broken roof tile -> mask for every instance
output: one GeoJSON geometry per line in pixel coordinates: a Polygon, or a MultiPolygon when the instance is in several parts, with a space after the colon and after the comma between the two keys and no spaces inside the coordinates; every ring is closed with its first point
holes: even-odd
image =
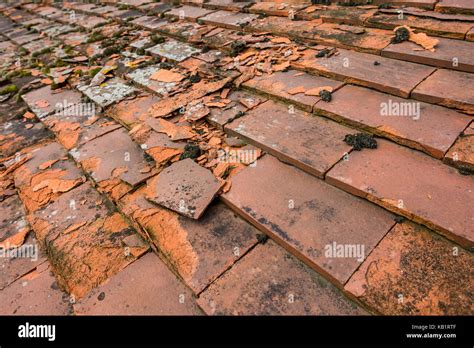
{"type": "Polygon", "coordinates": [[[154,202],[188,217],[198,220],[215,196],[220,188],[220,184],[211,172],[197,164],[192,159],[188,158],[177,162],[166,168],[158,175],[150,180],[147,184],[151,187],[147,194],[147,198],[154,202]]]}
{"type": "Polygon", "coordinates": [[[187,44],[174,40],[170,40],[163,43],[159,44],[145,50],[149,53],[175,61],[180,62],[188,58],[197,53],[201,52],[201,50],[187,44]]]}
{"type": "Polygon", "coordinates": [[[137,91],[134,87],[127,85],[124,81],[119,78],[113,78],[98,86],[82,85],[77,88],[92,100],[102,107],[106,107],[121,100],[137,91]]]}
{"type": "Polygon", "coordinates": [[[324,77],[311,75],[303,72],[299,72],[295,70],[290,70],[282,72],[277,72],[269,75],[265,74],[261,76],[257,76],[250,80],[243,83],[243,86],[278,98],[299,106],[306,111],[311,112],[314,104],[320,100],[319,95],[309,95],[304,92],[320,87],[324,87],[331,92],[341,87],[343,83],[339,81],[331,80],[324,77]],[[302,87],[302,93],[290,93],[295,87],[302,87]]]}
{"type": "Polygon", "coordinates": [[[124,238],[135,233],[128,225],[120,214],[111,210],[105,206],[103,198],[90,184],[86,183],[64,194],[56,201],[30,217],[30,222],[42,246],[48,250],[52,262],[52,266],[57,274],[59,284],[77,299],[83,296],[90,290],[127,265],[147,249],[145,245],[130,247],[123,242],[124,238]]]}
{"type": "Polygon", "coordinates": [[[203,216],[198,220],[188,218],[149,202],[145,197],[151,186],[148,185],[124,197],[120,203],[122,211],[128,215],[147,232],[147,234],[158,250],[167,255],[174,268],[195,293],[199,293],[242,256],[257,242],[256,236],[259,231],[238,217],[222,203],[211,204],[203,216]]]}
{"type": "Polygon", "coordinates": [[[135,143],[131,139],[127,131],[122,127],[88,142],[76,149],[71,150],[71,154],[92,177],[97,183],[114,179],[119,179],[125,182],[132,187],[146,180],[154,172],[146,173],[142,173],[141,170],[146,167],[153,164],[148,162],[145,158],[143,150],[135,143]]]}

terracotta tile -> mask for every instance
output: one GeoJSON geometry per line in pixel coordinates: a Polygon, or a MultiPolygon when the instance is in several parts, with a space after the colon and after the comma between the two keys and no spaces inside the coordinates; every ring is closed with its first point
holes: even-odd
{"type": "Polygon", "coordinates": [[[236,2],[233,0],[209,0],[209,1],[203,4],[206,8],[233,11],[240,11],[252,5],[253,3],[254,2],[246,1],[242,1],[236,2]]]}
{"type": "Polygon", "coordinates": [[[243,86],[271,96],[274,96],[289,103],[297,105],[306,111],[311,112],[314,104],[321,99],[319,96],[311,95],[307,95],[304,93],[291,94],[287,92],[290,91],[294,88],[301,86],[307,91],[320,87],[329,87],[335,90],[341,87],[344,83],[332,80],[324,77],[311,75],[306,73],[302,73],[295,70],[290,70],[283,72],[276,72],[269,75],[265,74],[261,76],[258,76],[248,81],[243,83],[243,86]]]}
{"type": "Polygon", "coordinates": [[[170,36],[179,38],[189,43],[200,43],[203,35],[204,35],[211,31],[215,27],[206,25],[199,24],[195,22],[183,21],[178,21],[169,23],[160,27],[160,31],[170,36]]]}
{"type": "Polygon", "coordinates": [[[246,28],[247,30],[261,33],[265,32],[269,32],[273,34],[291,38],[292,39],[297,39],[313,40],[315,36],[313,33],[322,22],[320,19],[309,21],[294,21],[286,17],[267,17],[253,20],[246,28]]]}
{"type": "Polygon", "coordinates": [[[173,141],[166,134],[157,132],[150,127],[144,126],[140,126],[140,129],[131,134],[132,140],[136,143],[156,162],[157,166],[161,166],[165,165],[169,162],[178,159],[180,155],[184,152],[184,148],[187,143],[186,140],[181,142],[173,141]]]}
{"type": "Polygon", "coordinates": [[[111,117],[124,124],[129,127],[132,127],[137,124],[141,123],[145,120],[147,116],[147,112],[151,107],[153,105],[159,102],[160,98],[154,95],[141,95],[136,98],[132,99],[127,99],[113,105],[108,109],[107,114],[111,117]]]}
{"type": "MultiPolygon", "coordinates": [[[[136,83],[151,91],[163,96],[167,95],[176,90],[178,90],[181,84],[180,81],[175,81],[167,82],[159,81],[152,78],[154,74],[160,71],[171,71],[166,69],[162,69],[158,66],[148,66],[141,69],[137,69],[127,75],[127,78],[131,79],[136,83]]],[[[186,77],[183,75],[183,79],[186,77]]]]}
{"type": "Polygon", "coordinates": [[[266,98],[248,93],[244,91],[234,90],[228,94],[227,98],[233,101],[223,108],[215,107],[210,107],[210,114],[206,118],[208,122],[222,129],[227,123],[231,121],[239,115],[239,112],[245,112],[248,110],[248,106],[252,106],[255,107],[267,100],[266,98]],[[246,106],[240,101],[243,100],[246,106]]]}
{"type": "Polygon", "coordinates": [[[214,315],[362,315],[367,314],[364,310],[349,300],[333,285],[271,241],[267,241],[264,245],[259,245],[201,294],[198,302],[207,314],[214,315]]]}
{"type": "Polygon", "coordinates": [[[292,164],[309,173],[320,177],[349,151],[351,147],[343,142],[344,136],[353,130],[323,118],[316,117],[296,109],[292,111],[285,105],[268,101],[247,112],[245,116],[238,118],[224,128],[229,134],[239,137],[268,152],[284,161],[292,164]]]}
{"type": "Polygon", "coordinates": [[[12,248],[7,251],[1,250],[2,256],[0,259],[0,291],[28,273],[32,271],[46,260],[46,257],[41,250],[33,232],[30,232],[27,236],[22,246],[17,248],[12,248]]]}
{"type": "Polygon", "coordinates": [[[79,162],[84,170],[91,175],[103,190],[108,191],[112,188],[105,184],[109,182],[119,181],[115,184],[120,186],[122,181],[128,184],[126,188],[120,190],[122,194],[145,180],[149,177],[153,175],[153,170],[146,170],[154,167],[154,164],[145,159],[143,150],[135,143],[131,140],[130,136],[124,128],[120,128],[88,142],[79,148],[71,150],[71,154],[75,160],[79,162]]]}
{"type": "Polygon", "coordinates": [[[264,14],[271,16],[280,16],[287,17],[292,14],[294,16],[296,12],[308,7],[310,4],[292,4],[272,2],[260,2],[254,4],[246,10],[251,13],[264,14]]]}
{"type": "Polygon", "coordinates": [[[81,94],[74,90],[51,90],[50,86],[46,86],[22,95],[23,99],[37,116],[41,119],[55,111],[57,105],[71,104],[75,105],[81,103],[81,94]]]}
{"type": "Polygon", "coordinates": [[[377,13],[367,19],[367,25],[374,26],[386,29],[393,29],[398,26],[406,25],[413,29],[417,29],[429,35],[460,39],[464,39],[466,33],[471,28],[472,24],[468,22],[449,20],[441,20],[434,18],[429,18],[405,14],[403,19],[399,19],[397,13],[393,14],[377,13]]]}
{"type": "Polygon", "coordinates": [[[471,315],[473,306],[473,288],[470,284],[469,273],[474,261],[472,254],[423,227],[409,222],[405,222],[394,227],[380,243],[346,284],[345,290],[350,292],[360,300],[366,303],[384,315],[471,315]]]}
{"type": "Polygon", "coordinates": [[[29,119],[27,120],[14,120],[6,122],[0,125],[0,157],[7,157],[16,153],[17,151],[46,139],[51,138],[52,134],[46,129],[42,123],[38,122],[34,119],[29,119]]]}
{"type": "Polygon", "coordinates": [[[339,49],[339,55],[334,55],[328,58],[315,58],[317,52],[312,50],[306,50],[302,59],[296,62],[292,62],[292,66],[312,72],[316,72],[331,78],[336,78],[348,82],[376,89],[385,92],[407,98],[410,94],[411,90],[433,72],[434,68],[412,63],[382,57],[378,57],[368,54],[339,49]],[[374,65],[375,60],[379,62],[379,65],[374,65]],[[390,79],[386,78],[390,75],[390,79]]]}
{"type": "Polygon", "coordinates": [[[465,86],[471,86],[474,82],[474,74],[449,70],[441,69],[438,70],[417,86],[412,93],[412,97],[419,100],[442,105],[459,109],[469,114],[474,114],[474,90],[469,88],[465,88],[465,86]]]}
{"type": "Polygon", "coordinates": [[[149,111],[150,116],[157,118],[160,117],[168,117],[173,112],[188,104],[189,103],[206,95],[217,91],[223,88],[227,83],[231,81],[231,78],[222,78],[215,81],[210,81],[202,79],[200,82],[194,84],[187,90],[183,92],[164,99],[152,106],[149,111]]]}
{"type": "Polygon", "coordinates": [[[462,169],[467,169],[474,173],[474,125],[472,122],[469,127],[465,130],[461,136],[456,142],[450,149],[444,158],[444,162],[455,166],[462,169]]]}
{"type": "Polygon", "coordinates": [[[48,128],[54,132],[58,140],[65,148],[69,150],[84,144],[89,141],[121,127],[120,125],[112,120],[105,117],[96,116],[95,104],[91,103],[82,103],[72,107],[67,107],[60,109],[48,116],[44,118],[43,122],[48,128]]]}
{"type": "Polygon", "coordinates": [[[152,55],[156,55],[175,61],[180,62],[190,57],[195,54],[200,52],[201,50],[190,45],[173,40],[170,40],[164,43],[149,48],[145,50],[152,55]]]}
{"type": "Polygon", "coordinates": [[[322,22],[331,23],[354,25],[362,26],[367,19],[377,12],[377,9],[364,8],[352,7],[345,8],[340,6],[325,6],[325,7],[308,13],[306,9],[303,10],[296,13],[295,17],[299,19],[310,20],[321,18],[324,21],[322,22]]]}
{"type": "Polygon", "coordinates": [[[257,16],[253,14],[239,13],[232,12],[228,11],[216,11],[199,19],[206,23],[235,30],[240,30],[241,28],[257,18],[257,16]]]}
{"type": "MultiPolygon", "coordinates": [[[[390,3],[394,4],[392,5],[403,6],[416,7],[429,9],[433,9],[438,0],[391,0],[390,3]]],[[[379,5],[384,3],[384,0],[376,0],[372,2],[375,5],[379,5]]]]}
{"type": "Polygon", "coordinates": [[[377,54],[390,43],[391,37],[393,36],[392,32],[378,29],[372,29],[361,27],[342,25],[340,24],[324,23],[320,25],[312,32],[314,35],[313,39],[319,43],[344,48],[349,48],[364,52],[375,53],[377,54]],[[360,31],[356,33],[351,31],[360,31]]]}
{"type": "Polygon", "coordinates": [[[196,21],[199,18],[207,15],[211,13],[216,12],[215,11],[202,8],[194,6],[189,6],[185,5],[180,7],[174,8],[169,11],[165,13],[165,16],[175,17],[179,17],[179,19],[183,19],[196,21]]]}
{"type": "Polygon", "coordinates": [[[418,63],[444,68],[470,72],[474,72],[474,57],[470,54],[474,49],[474,43],[458,40],[439,38],[436,39],[440,42],[436,45],[435,52],[432,52],[428,50],[415,50],[421,47],[414,43],[408,41],[397,44],[392,44],[390,45],[382,51],[382,56],[418,63]]]}
{"type": "Polygon", "coordinates": [[[203,216],[198,220],[188,218],[158,206],[146,199],[147,192],[150,186],[139,189],[135,192],[124,197],[120,202],[121,210],[143,229],[150,240],[159,252],[162,253],[186,284],[197,294],[213,281],[248,251],[257,241],[256,236],[259,231],[237,216],[222,203],[211,204],[203,216]]]}
{"type": "Polygon", "coordinates": [[[461,244],[467,246],[473,246],[474,232],[471,227],[473,222],[474,216],[471,206],[465,204],[473,199],[473,184],[472,177],[461,176],[455,169],[443,164],[439,161],[418,152],[394,144],[385,140],[378,140],[378,149],[371,151],[352,152],[348,161],[339,162],[327,175],[328,182],[352,193],[366,198],[384,207],[425,225],[461,244]]]}
{"type": "Polygon", "coordinates": [[[130,23],[131,23],[150,30],[155,30],[159,28],[167,23],[167,21],[157,17],[147,16],[143,16],[138,18],[131,21],[130,23]]]}
{"type": "Polygon", "coordinates": [[[74,306],[74,312],[78,315],[199,315],[202,314],[191,293],[176,277],[157,256],[152,253],[148,253],[111,278],[108,282],[96,288],[74,306]]]}
{"type": "Polygon", "coordinates": [[[5,315],[67,315],[71,313],[69,297],[59,289],[55,279],[51,274],[49,267],[46,261],[33,271],[1,291],[0,302],[0,314],[5,315]]]}
{"type": "Polygon", "coordinates": [[[385,94],[361,87],[347,85],[332,94],[331,103],[319,102],[314,107],[316,113],[321,113],[338,121],[343,121],[356,127],[361,128],[393,140],[400,144],[412,147],[425,152],[437,158],[442,158],[447,151],[470,121],[470,117],[453,110],[413,100],[408,100],[385,94]],[[397,113],[396,107],[401,113],[397,113]],[[364,99],[364,103],[359,102],[364,99]]]}
{"type": "Polygon", "coordinates": [[[474,5],[471,1],[467,0],[440,0],[436,5],[436,11],[446,13],[458,13],[474,15],[474,5]]]}
{"type": "Polygon", "coordinates": [[[106,107],[121,100],[137,91],[134,87],[127,85],[124,81],[119,78],[114,78],[107,81],[99,86],[82,85],[77,88],[88,97],[102,107],[106,107]]]}
{"type": "Polygon", "coordinates": [[[154,202],[188,217],[195,219],[199,219],[215,196],[220,187],[220,184],[211,172],[197,164],[193,160],[188,158],[173,164],[165,169],[157,176],[148,182],[150,189],[147,193],[147,198],[154,202]]]}
{"type": "Polygon", "coordinates": [[[47,250],[59,283],[69,293],[74,295],[77,299],[83,296],[94,287],[101,283],[124,267],[146,251],[147,247],[143,244],[139,246],[130,246],[125,243],[126,237],[134,235],[135,231],[128,225],[120,214],[107,208],[103,198],[87,183],[62,195],[54,202],[30,217],[30,222],[42,246],[47,250]]]}
{"type": "Polygon", "coordinates": [[[466,35],[466,40],[470,41],[474,41],[474,26],[466,35]]]}
{"type": "Polygon", "coordinates": [[[351,275],[394,223],[391,214],[365,201],[341,191],[291,166],[286,165],[267,154],[256,162],[256,167],[248,167],[233,177],[231,191],[221,196],[236,212],[268,234],[292,253],[316,270],[325,274],[339,284],[344,284],[351,275]],[[361,257],[345,255],[347,257],[332,257],[331,251],[334,244],[358,246],[361,257]]]}

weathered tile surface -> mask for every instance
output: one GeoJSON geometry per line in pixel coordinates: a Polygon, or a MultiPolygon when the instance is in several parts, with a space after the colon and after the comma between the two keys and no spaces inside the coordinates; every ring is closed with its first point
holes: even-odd
{"type": "Polygon", "coordinates": [[[364,197],[381,205],[388,209],[406,216],[429,227],[466,246],[472,246],[474,238],[473,222],[474,220],[473,207],[464,203],[471,201],[474,197],[473,178],[460,175],[455,169],[445,165],[439,161],[413,150],[396,145],[385,140],[378,140],[378,148],[373,151],[352,152],[348,161],[340,161],[327,175],[327,181],[352,193],[364,197]]]}
{"type": "Polygon", "coordinates": [[[293,89],[303,86],[302,90],[307,91],[321,87],[329,87],[334,90],[342,86],[343,83],[319,76],[316,76],[294,70],[290,70],[285,72],[278,72],[267,75],[258,76],[244,83],[243,86],[273,96],[275,96],[292,104],[298,105],[306,111],[312,111],[312,107],[320,99],[319,95],[308,95],[304,92],[300,93],[294,93],[293,89]]]}
{"type": "Polygon", "coordinates": [[[180,62],[201,51],[201,50],[190,45],[173,40],[169,40],[164,43],[156,45],[145,50],[152,55],[156,55],[175,61],[180,62]]]}
{"type": "Polygon", "coordinates": [[[267,241],[264,245],[259,245],[213,284],[200,296],[198,302],[207,314],[214,315],[365,315],[365,311],[344,297],[340,290],[271,241],[267,241]]]}
{"type": "Polygon", "coordinates": [[[345,290],[350,292],[360,300],[375,308],[379,312],[386,315],[471,315],[474,304],[473,300],[474,290],[470,275],[474,258],[472,254],[421,226],[409,222],[405,222],[394,227],[380,243],[346,284],[345,290]]]}
{"type": "Polygon", "coordinates": [[[160,253],[164,255],[179,275],[196,294],[201,291],[248,251],[257,242],[256,235],[260,232],[237,216],[222,203],[211,204],[202,217],[198,220],[188,218],[154,204],[145,198],[150,185],[122,198],[120,205],[123,212],[129,216],[144,230],[160,253]]]}
{"type": "Polygon", "coordinates": [[[474,74],[449,70],[443,69],[438,70],[417,86],[412,93],[412,97],[416,99],[428,102],[456,108],[470,114],[474,114],[474,89],[465,87],[474,85],[474,74]]]}
{"type": "Polygon", "coordinates": [[[26,94],[22,95],[23,100],[25,101],[38,118],[42,118],[50,114],[55,111],[57,106],[61,106],[67,104],[79,104],[81,101],[81,95],[79,92],[72,90],[51,90],[50,86],[45,86],[45,87],[32,91],[26,94]]]}
{"type": "Polygon", "coordinates": [[[419,50],[419,46],[414,43],[408,41],[397,44],[391,44],[382,51],[382,56],[423,64],[432,65],[438,67],[463,71],[473,73],[474,71],[474,56],[470,53],[474,51],[474,43],[465,41],[441,38],[436,38],[440,42],[436,45],[434,53],[428,50],[419,50]]]}
{"type": "Polygon", "coordinates": [[[165,169],[157,176],[148,182],[150,189],[147,194],[147,198],[154,202],[190,218],[198,219],[213,199],[220,187],[220,184],[211,172],[197,164],[193,160],[188,158],[173,164],[165,169]]]}
{"type": "Polygon", "coordinates": [[[0,315],[67,315],[71,313],[70,302],[70,298],[59,289],[55,279],[51,273],[51,271],[46,261],[40,265],[35,270],[19,279],[8,287],[0,291],[0,315]]]}
{"type": "Polygon", "coordinates": [[[121,100],[137,91],[134,87],[128,85],[122,80],[118,78],[114,78],[110,80],[99,86],[80,86],[79,89],[82,92],[88,97],[102,107],[108,106],[121,100]]]}
{"type": "Polygon", "coordinates": [[[332,94],[331,103],[319,102],[314,106],[315,112],[324,114],[338,121],[343,121],[358,127],[369,130],[374,133],[390,138],[401,144],[418,149],[438,158],[442,158],[446,152],[471,120],[470,117],[450,109],[410,99],[404,99],[365,88],[347,85],[332,94]]]}
{"type": "Polygon", "coordinates": [[[258,160],[256,167],[248,167],[233,177],[231,190],[220,197],[237,212],[271,236],[318,271],[322,272],[343,285],[359,265],[362,260],[376,245],[394,223],[391,214],[365,201],[345,193],[291,166],[285,165],[269,155],[258,160]],[[334,257],[330,252],[334,243],[338,245],[358,245],[365,250],[365,256],[358,257],[354,256],[334,257]]]}
{"type": "Polygon", "coordinates": [[[121,271],[104,284],[96,288],[74,306],[74,312],[78,315],[197,315],[201,314],[190,291],[186,288],[156,255],[149,253],[121,271]]]}
{"type": "Polygon", "coordinates": [[[87,183],[86,183],[62,195],[54,202],[31,216],[30,222],[41,245],[46,249],[60,284],[69,293],[78,298],[82,297],[93,288],[126,266],[147,249],[143,243],[137,246],[126,245],[126,237],[134,235],[135,231],[128,225],[120,214],[111,210],[106,207],[103,197],[87,183]]]}
{"type": "Polygon", "coordinates": [[[287,106],[271,101],[267,101],[225,126],[225,130],[232,135],[239,137],[257,146],[286,162],[290,163],[309,173],[320,177],[347,153],[351,150],[350,146],[343,142],[344,136],[353,130],[326,119],[312,115],[296,109],[291,110],[287,106]]]}
{"type": "Polygon", "coordinates": [[[310,71],[314,71],[326,76],[365,86],[406,98],[415,87],[435,70],[434,68],[413,63],[407,62],[381,57],[377,57],[373,55],[339,49],[340,54],[325,58],[315,58],[317,52],[312,50],[306,50],[302,59],[291,64],[295,67],[310,71]],[[379,62],[379,66],[374,64],[375,61],[379,62]]]}

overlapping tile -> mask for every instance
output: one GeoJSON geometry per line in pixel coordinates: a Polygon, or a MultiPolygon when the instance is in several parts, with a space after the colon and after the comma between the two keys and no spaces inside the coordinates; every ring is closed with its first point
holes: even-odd
{"type": "Polygon", "coordinates": [[[438,158],[442,158],[446,152],[471,120],[468,116],[449,109],[409,99],[409,100],[385,94],[361,87],[347,85],[332,94],[331,103],[319,102],[314,107],[315,113],[321,113],[338,121],[342,121],[383,136],[402,144],[418,149],[438,158]],[[359,102],[364,99],[364,103],[359,102]]]}
{"type": "Polygon", "coordinates": [[[328,182],[352,193],[366,198],[390,210],[398,213],[429,227],[466,247],[472,247],[474,238],[474,232],[472,228],[474,216],[471,206],[464,203],[471,201],[474,195],[473,178],[461,175],[455,169],[445,165],[441,162],[421,153],[389,142],[385,140],[378,140],[378,148],[373,151],[352,152],[348,161],[342,161],[329,171],[327,178],[328,182]]]}
{"type": "Polygon", "coordinates": [[[47,251],[60,285],[77,299],[83,296],[93,288],[110,277],[145,252],[147,248],[144,243],[137,245],[127,245],[127,237],[134,235],[135,231],[128,225],[120,214],[106,207],[103,197],[89,184],[86,183],[64,194],[57,200],[43,209],[34,213],[30,218],[30,222],[40,243],[47,251]]]}
{"type": "Polygon", "coordinates": [[[253,227],[238,217],[222,203],[215,203],[210,206],[199,220],[188,218],[161,207],[147,200],[148,191],[153,188],[148,185],[124,197],[120,202],[121,210],[132,219],[150,240],[159,252],[163,254],[187,285],[197,294],[212,282],[250,249],[257,241],[258,230],[253,227]]]}
{"type": "Polygon", "coordinates": [[[424,228],[413,223],[405,222],[394,227],[380,243],[346,284],[345,289],[359,299],[374,308],[380,313],[387,315],[471,315],[473,306],[473,289],[469,273],[474,261],[473,255],[467,251],[424,228]]]}
{"type": "Polygon", "coordinates": [[[342,141],[345,135],[353,131],[336,123],[301,111],[275,102],[267,101],[225,126],[225,131],[257,146],[286,162],[290,163],[307,172],[320,177],[346,154],[350,151],[350,147],[342,141]]]}
{"type": "Polygon", "coordinates": [[[198,302],[207,314],[212,315],[362,315],[367,314],[363,309],[350,301],[333,285],[272,242],[269,241],[263,245],[259,245],[207,289],[200,297],[198,302]]]}
{"type": "Polygon", "coordinates": [[[474,90],[470,88],[466,88],[466,86],[472,86],[474,81],[474,74],[443,69],[440,69],[435,72],[415,88],[412,93],[412,97],[419,100],[442,105],[459,109],[469,114],[474,114],[474,90]]]}
{"type": "Polygon", "coordinates": [[[294,167],[283,164],[268,154],[257,161],[256,167],[249,167],[234,176],[232,182],[232,189],[221,197],[238,213],[271,236],[293,254],[298,256],[305,262],[337,283],[344,284],[364,259],[394,224],[391,214],[372,204],[341,191],[310,175],[305,173],[294,167]],[[350,245],[365,251],[358,256],[356,252],[339,257],[331,252],[334,247],[350,245]]]}
{"type": "Polygon", "coordinates": [[[323,57],[319,58],[316,57],[317,51],[307,49],[304,53],[303,58],[296,62],[292,62],[292,66],[296,68],[318,73],[328,77],[333,77],[347,82],[369,87],[385,92],[406,98],[415,87],[435,70],[434,68],[412,63],[381,57],[376,57],[369,54],[350,51],[339,49],[339,54],[327,58],[323,57]],[[378,64],[374,64],[377,60],[378,64]]]}
{"type": "Polygon", "coordinates": [[[156,255],[148,253],[111,278],[108,282],[96,288],[74,306],[74,312],[78,315],[200,315],[201,312],[190,292],[176,277],[156,255]]]}
{"type": "Polygon", "coordinates": [[[471,53],[474,49],[474,43],[458,40],[438,38],[439,42],[436,46],[434,53],[428,50],[420,50],[418,45],[408,41],[397,44],[391,44],[382,51],[382,56],[418,63],[444,68],[474,73],[474,59],[471,53]]]}
{"type": "Polygon", "coordinates": [[[47,262],[42,262],[35,270],[19,279],[11,285],[1,291],[0,302],[0,314],[5,315],[67,315],[71,313],[70,301],[69,297],[59,289],[55,279],[47,262]]]}
{"type": "Polygon", "coordinates": [[[120,197],[133,187],[144,181],[154,173],[154,164],[146,159],[143,151],[137,144],[133,142],[125,129],[120,128],[88,142],[76,149],[71,149],[71,153],[75,160],[79,162],[84,170],[89,173],[98,185],[100,190],[107,192],[114,200],[120,197]]]}

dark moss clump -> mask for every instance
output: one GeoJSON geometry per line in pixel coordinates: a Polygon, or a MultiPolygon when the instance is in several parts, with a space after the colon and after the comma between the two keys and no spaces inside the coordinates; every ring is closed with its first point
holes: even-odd
{"type": "Polygon", "coordinates": [[[156,44],[160,44],[165,42],[165,38],[161,36],[157,35],[156,36],[155,34],[150,36],[150,40],[156,45],[156,44]]]}
{"type": "Polygon", "coordinates": [[[180,159],[181,160],[188,158],[194,159],[200,156],[201,154],[201,150],[199,146],[195,144],[191,143],[189,144],[187,144],[184,149],[184,152],[181,154],[180,159]]]}
{"type": "Polygon", "coordinates": [[[240,53],[246,49],[247,45],[245,41],[237,40],[238,41],[233,41],[231,44],[231,50],[230,55],[231,57],[235,57],[240,53]]]}
{"type": "Polygon", "coordinates": [[[321,58],[327,56],[330,52],[330,50],[328,49],[322,49],[324,50],[320,50],[315,56],[317,58],[321,58]]]}
{"type": "Polygon", "coordinates": [[[200,78],[199,74],[193,74],[195,75],[191,75],[189,79],[192,83],[197,83],[201,81],[201,76],[200,78]]]}
{"type": "Polygon", "coordinates": [[[356,134],[347,134],[344,139],[344,142],[353,147],[355,151],[359,151],[363,148],[366,148],[373,149],[377,148],[377,143],[373,136],[373,135],[362,133],[358,133],[356,134]]]}
{"type": "Polygon", "coordinates": [[[410,33],[408,29],[404,27],[399,27],[395,32],[395,36],[396,37],[392,38],[391,42],[397,44],[408,40],[409,38],[410,33]]]}
{"type": "Polygon", "coordinates": [[[331,92],[330,92],[326,90],[321,90],[319,93],[320,98],[325,102],[330,102],[332,100],[332,96],[331,92]]]}

